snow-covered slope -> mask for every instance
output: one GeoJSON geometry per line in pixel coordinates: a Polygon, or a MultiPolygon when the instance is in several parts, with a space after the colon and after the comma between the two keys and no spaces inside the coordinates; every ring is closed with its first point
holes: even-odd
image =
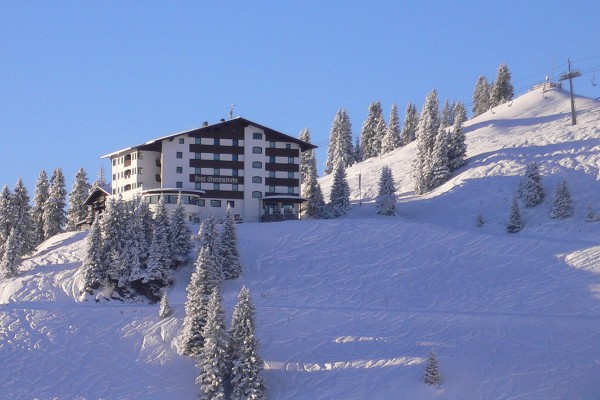
{"type": "MultiPolygon", "coordinates": [[[[466,123],[469,162],[449,182],[426,196],[414,197],[410,175],[414,144],[352,167],[348,173],[354,196],[358,200],[358,173],[362,174],[364,205],[355,204],[347,216],[336,220],[308,221],[237,225],[244,270],[240,280],[225,283],[223,290],[229,315],[241,284],[248,285],[257,305],[259,337],[267,367],[264,374],[271,399],[584,399],[599,397],[600,323],[600,223],[586,224],[583,217],[589,202],[600,212],[600,103],[578,97],[578,126],[571,127],[567,93],[533,91],[466,123]],[[533,209],[522,209],[526,228],[518,234],[506,235],[504,227],[516,186],[528,160],[540,161],[548,200],[533,209]],[[396,217],[376,216],[373,202],[381,166],[390,165],[401,193],[396,217]],[[575,205],[575,215],[566,221],[549,219],[553,188],[561,177],[567,178],[575,205]],[[437,389],[421,384],[427,355],[432,350],[438,355],[443,382],[437,389]],[[475,217],[480,211],[487,222],[481,229],[474,226],[475,217]]],[[[175,315],[163,320],[158,317],[158,306],[87,300],[79,295],[81,279],[77,270],[83,253],[84,233],[61,235],[48,241],[28,262],[20,278],[0,281],[0,346],[2,399],[196,399],[198,390],[193,381],[197,373],[193,360],[177,355],[177,334],[183,318],[185,289],[192,267],[181,268],[169,296],[175,315]]],[[[329,177],[320,179],[325,192],[329,192],[329,177]]]]}

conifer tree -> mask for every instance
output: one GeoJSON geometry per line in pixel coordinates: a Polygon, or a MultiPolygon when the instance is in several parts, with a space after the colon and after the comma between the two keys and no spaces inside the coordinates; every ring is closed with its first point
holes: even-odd
{"type": "Polygon", "coordinates": [[[448,151],[448,165],[451,172],[463,166],[466,162],[466,153],[467,145],[466,147],[465,137],[462,126],[467,119],[466,110],[463,104],[459,102],[457,102],[454,107],[454,122],[452,130],[449,136],[448,151]]]}
{"type": "Polygon", "coordinates": [[[169,304],[167,293],[166,291],[163,291],[161,298],[159,310],[159,317],[164,318],[168,317],[173,313],[169,304]]]}
{"type": "Polygon", "coordinates": [[[523,229],[523,224],[520,209],[517,202],[516,198],[514,198],[512,203],[510,216],[507,225],[507,233],[517,233],[523,229]]]}
{"type": "Polygon", "coordinates": [[[56,167],[50,182],[49,195],[47,200],[44,204],[43,216],[44,230],[44,238],[46,239],[62,232],[66,224],[66,215],[65,211],[66,203],[66,197],[67,193],[65,187],[65,179],[61,169],[56,167]]]}
{"type": "Polygon", "coordinates": [[[377,208],[377,214],[384,215],[395,215],[396,201],[397,201],[396,194],[396,189],[394,185],[394,181],[391,169],[387,166],[384,166],[381,171],[380,177],[378,194],[376,198],[377,208]]]}
{"type": "Polygon", "coordinates": [[[434,352],[431,352],[428,357],[427,365],[424,376],[424,383],[431,385],[439,385],[441,382],[441,377],[439,371],[439,364],[436,356],[434,352]]]}
{"type": "Polygon", "coordinates": [[[558,219],[562,219],[570,217],[573,213],[572,199],[565,180],[562,180],[557,187],[556,190],[551,213],[551,218],[558,219]]]}
{"type": "Polygon", "coordinates": [[[349,202],[350,191],[346,176],[346,172],[344,166],[340,163],[335,166],[333,182],[330,195],[330,204],[332,213],[334,217],[338,217],[346,213],[346,212],[350,207],[350,200],[349,202]]]}
{"type": "Polygon", "coordinates": [[[123,266],[121,257],[124,253],[126,228],[125,225],[126,220],[123,202],[120,198],[109,197],[106,202],[106,207],[100,220],[101,241],[102,243],[101,251],[102,269],[106,271],[106,278],[109,278],[116,282],[120,277],[123,266]]]}
{"type": "Polygon", "coordinates": [[[321,218],[324,216],[325,204],[321,188],[317,180],[316,174],[309,170],[309,175],[306,182],[302,188],[302,197],[307,199],[303,211],[303,215],[309,218],[321,218]]]}
{"type": "Polygon", "coordinates": [[[354,159],[356,163],[361,162],[364,160],[360,142],[360,137],[356,137],[355,140],[355,144],[353,150],[354,159]]]}
{"type": "Polygon", "coordinates": [[[534,161],[528,163],[524,176],[520,182],[518,190],[518,196],[524,200],[526,207],[532,207],[542,202],[545,196],[545,193],[541,181],[542,179],[538,164],[534,161]]]}
{"type": "Polygon", "coordinates": [[[440,125],[435,140],[433,151],[431,155],[431,175],[430,188],[435,188],[446,182],[450,178],[451,174],[449,166],[449,162],[447,154],[448,150],[448,135],[445,128],[440,125]]]}
{"type": "Polygon", "coordinates": [[[496,106],[512,100],[514,94],[514,90],[511,81],[511,75],[506,64],[502,64],[498,67],[496,79],[492,85],[490,91],[490,109],[496,106]]]}
{"type": "Polygon", "coordinates": [[[596,222],[596,221],[600,220],[600,217],[597,216],[593,209],[591,204],[588,204],[587,210],[586,213],[586,217],[585,222],[588,223],[596,222]]]}
{"type": "Polygon", "coordinates": [[[363,124],[360,137],[361,142],[360,146],[364,160],[379,155],[381,151],[381,142],[383,134],[385,134],[385,123],[383,120],[382,110],[380,102],[372,102],[369,107],[368,115],[366,120],[363,124]]]}
{"type": "Polygon", "coordinates": [[[419,116],[415,105],[408,101],[404,123],[401,135],[402,139],[402,144],[406,145],[415,140],[416,138],[416,131],[419,121],[419,116]]]}
{"type": "Polygon", "coordinates": [[[29,253],[35,249],[36,245],[36,236],[35,224],[31,214],[31,207],[29,203],[29,196],[21,178],[19,178],[13,190],[12,199],[13,225],[12,229],[18,231],[19,242],[17,246],[18,255],[21,257],[29,253]]]}
{"type": "Polygon", "coordinates": [[[485,222],[485,221],[481,213],[478,213],[475,223],[476,227],[480,227],[484,226],[485,222]]]}
{"type": "Polygon", "coordinates": [[[444,128],[451,126],[452,115],[451,117],[451,115],[452,111],[450,107],[449,101],[446,97],[444,103],[441,114],[440,125],[444,128]]]}
{"type": "Polygon", "coordinates": [[[249,290],[243,286],[238,295],[238,301],[233,312],[229,334],[230,340],[228,350],[231,367],[231,385],[232,389],[231,400],[241,400],[252,399],[257,400],[265,398],[265,386],[260,374],[263,368],[263,361],[259,353],[259,349],[260,345],[255,336],[256,325],[255,306],[251,298],[249,290]]]}
{"type": "MultiPolygon", "coordinates": [[[[301,189],[305,186],[307,181],[313,174],[317,177],[317,170],[315,154],[314,149],[310,149],[303,152],[301,152],[300,161],[300,177],[301,189]]],[[[310,133],[308,128],[304,128],[300,134],[299,139],[307,143],[311,143],[310,133]]]]}
{"type": "Polygon", "coordinates": [[[415,182],[415,194],[423,194],[432,188],[433,153],[440,124],[439,117],[437,94],[435,89],[427,95],[419,121],[417,128],[417,155],[414,164],[413,174],[415,182]]]}
{"type": "Polygon", "coordinates": [[[473,117],[476,117],[486,112],[491,108],[490,103],[490,88],[488,82],[484,76],[479,76],[474,90],[473,97],[473,117]]]}
{"type": "Polygon", "coordinates": [[[18,273],[21,265],[22,259],[20,254],[20,244],[19,229],[13,229],[10,234],[7,241],[3,245],[2,257],[0,261],[0,277],[9,278],[15,277],[18,273]]]}
{"type": "Polygon", "coordinates": [[[191,240],[191,231],[185,219],[185,212],[181,197],[179,196],[177,204],[171,215],[170,227],[171,239],[171,257],[175,264],[176,267],[188,261],[190,251],[192,247],[191,240]]]}
{"type": "Polygon", "coordinates": [[[149,250],[152,240],[154,225],[153,215],[148,202],[140,199],[136,200],[136,207],[135,218],[139,220],[139,224],[142,234],[141,239],[142,243],[141,248],[143,250],[142,255],[142,261],[144,264],[147,260],[149,254],[149,250]]]}
{"type": "Polygon", "coordinates": [[[101,166],[98,172],[98,176],[96,180],[93,185],[95,187],[106,188],[109,186],[106,180],[103,166],[101,166]]]}
{"type": "Polygon", "coordinates": [[[90,230],[86,239],[85,254],[81,267],[84,281],[84,290],[90,291],[97,288],[106,281],[107,273],[105,262],[102,255],[102,239],[101,234],[100,219],[97,218],[93,220],[90,230]]]}
{"type": "Polygon", "coordinates": [[[204,341],[203,331],[206,321],[208,309],[208,298],[213,289],[219,286],[221,282],[221,277],[214,255],[207,245],[203,245],[200,250],[194,265],[194,270],[189,283],[186,289],[187,295],[185,306],[185,317],[183,323],[182,330],[183,354],[194,356],[198,356],[203,345],[204,341]]]}
{"type": "Polygon", "coordinates": [[[149,249],[144,235],[142,221],[139,215],[139,200],[128,203],[129,207],[126,213],[128,221],[125,227],[123,252],[121,259],[123,263],[117,284],[119,288],[128,289],[133,282],[141,281],[145,275],[143,271],[148,255],[149,249]]]}
{"type": "Polygon", "coordinates": [[[10,190],[7,185],[4,185],[0,194],[0,248],[7,240],[10,235],[14,221],[13,198],[12,194],[10,190]]]}
{"type": "Polygon", "coordinates": [[[209,298],[206,322],[202,333],[204,337],[204,344],[198,358],[197,368],[201,371],[195,382],[201,387],[200,399],[212,400],[225,399],[225,380],[227,372],[227,332],[225,328],[225,318],[222,303],[222,297],[217,287],[213,289],[209,298]]]}
{"type": "Polygon", "coordinates": [[[67,212],[67,231],[73,231],[77,229],[77,223],[85,219],[88,213],[87,207],[83,204],[88,197],[91,187],[89,183],[88,184],[87,174],[83,168],[80,168],[76,174],[72,190],[69,194],[69,206],[67,212]]]}
{"type": "Polygon", "coordinates": [[[49,183],[46,171],[42,169],[37,179],[34,193],[33,206],[31,210],[32,217],[35,225],[35,239],[36,245],[40,243],[44,240],[44,217],[43,219],[44,206],[49,196],[49,183]]]}
{"type": "Polygon", "coordinates": [[[352,141],[352,129],[350,120],[345,110],[341,109],[336,114],[331,128],[327,158],[324,173],[329,175],[333,170],[336,163],[341,162],[346,166],[350,166],[355,162],[352,141]]]}
{"type": "Polygon", "coordinates": [[[152,240],[150,247],[147,265],[146,277],[144,279],[145,282],[155,282],[160,286],[165,286],[170,282],[171,276],[170,270],[172,263],[171,255],[169,218],[162,197],[161,197],[157,205],[154,217],[154,226],[152,240]]]}
{"type": "Polygon", "coordinates": [[[224,224],[224,228],[221,237],[220,235],[221,242],[219,247],[223,268],[223,275],[224,279],[236,279],[241,275],[242,269],[240,261],[240,256],[238,248],[238,242],[235,221],[230,209],[228,208],[224,224]]]}

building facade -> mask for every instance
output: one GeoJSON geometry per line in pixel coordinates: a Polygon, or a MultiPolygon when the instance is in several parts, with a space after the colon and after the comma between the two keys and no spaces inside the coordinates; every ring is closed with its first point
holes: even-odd
{"type": "Polygon", "coordinates": [[[173,207],[180,196],[190,222],[198,223],[211,214],[218,218],[223,217],[229,206],[238,219],[248,222],[297,219],[303,200],[300,195],[300,153],[316,146],[239,117],[211,125],[205,124],[200,128],[151,140],[145,143],[116,151],[101,157],[110,159],[112,168],[111,194],[127,201],[138,197],[154,205],[162,198],[167,207],[173,207]]]}

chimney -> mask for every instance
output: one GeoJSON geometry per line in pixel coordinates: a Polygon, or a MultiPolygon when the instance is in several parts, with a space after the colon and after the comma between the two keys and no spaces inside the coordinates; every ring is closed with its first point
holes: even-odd
{"type": "Polygon", "coordinates": [[[207,127],[208,125],[208,121],[204,121],[202,125],[203,127],[207,127]]]}

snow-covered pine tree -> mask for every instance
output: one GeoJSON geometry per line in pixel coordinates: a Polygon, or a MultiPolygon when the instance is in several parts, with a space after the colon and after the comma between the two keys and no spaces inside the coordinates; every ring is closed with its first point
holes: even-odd
{"type": "Polygon", "coordinates": [[[567,186],[567,182],[563,179],[556,188],[555,195],[551,212],[551,218],[558,219],[562,219],[570,217],[573,213],[573,208],[571,196],[567,186]]]}
{"type": "Polygon", "coordinates": [[[121,276],[121,271],[123,266],[120,262],[120,257],[124,252],[126,233],[126,229],[125,225],[126,221],[124,206],[123,201],[119,198],[109,197],[106,202],[106,207],[100,220],[100,226],[102,247],[101,251],[102,267],[101,269],[106,271],[107,282],[109,278],[116,282],[121,276]]]}
{"type": "Polygon", "coordinates": [[[191,231],[185,219],[185,212],[181,197],[179,196],[177,204],[171,215],[170,227],[171,239],[171,256],[176,267],[188,261],[192,247],[191,238],[191,231]]]}
{"type": "Polygon", "coordinates": [[[354,159],[356,163],[361,162],[364,160],[364,159],[360,143],[360,137],[357,136],[355,139],[355,142],[353,150],[354,159]]]}
{"type": "Polygon", "coordinates": [[[379,187],[378,194],[376,198],[377,208],[377,214],[384,215],[395,215],[396,201],[397,203],[396,192],[392,171],[388,166],[384,166],[381,171],[379,182],[379,187]]]}
{"type": "Polygon", "coordinates": [[[451,114],[452,110],[451,111],[449,100],[446,98],[443,105],[441,113],[440,121],[440,125],[445,128],[451,126],[451,122],[450,122],[452,118],[451,114]]]}
{"type": "Polygon", "coordinates": [[[194,265],[194,270],[189,283],[186,289],[187,295],[185,306],[185,315],[182,327],[182,352],[187,355],[196,356],[199,354],[204,342],[203,331],[207,316],[208,298],[213,289],[219,286],[221,282],[220,272],[214,255],[207,245],[203,245],[200,250],[194,265]]]}
{"type": "Polygon", "coordinates": [[[225,217],[223,232],[220,237],[220,247],[219,245],[220,256],[222,260],[223,272],[223,279],[236,279],[241,275],[242,269],[240,261],[240,256],[238,248],[238,243],[235,220],[229,208],[228,207],[226,219],[225,217]]]}
{"type": "Polygon", "coordinates": [[[585,222],[588,223],[596,222],[600,220],[600,217],[596,215],[596,214],[591,204],[588,204],[587,210],[586,213],[586,217],[585,222]]]}
{"type": "Polygon", "coordinates": [[[218,288],[216,286],[213,290],[209,298],[206,322],[203,330],[204,344],[198,358],[197,366],[200,371],[199,375],[196,380],[196,384],[200,385],[201,390],[200,399],[211,400],[225,399],[225,381],[227,374],[227,342],[228,344],[227,332],[225,328],[225,318],[222,303],[222,297],[218,288]]]}
{"type": "Polygon", "coordinates": [[[98,172],[98,176],[96,180],[93,184],[94,187],[107,188],[108,184],[105,177],[104,170],[103,166],[101,166],[98,172]]]}
{"type": "Polygon", "coordinates": [[[415,105],[410,102],[408,102],[403,126],[401,135],[402,139],[402,145],[406,145],[416,139],[416,131],[419,121],[419,116],[415,105]]]}
{"type": "Polygon", "coordinates": [[[535,160],[527,164],[525,174],[520,182],[517,194],[521,198],[523,199],[526,207],[532,207],[541,203],[545,197],[545,193],[541,181],[542,179],[539,166],[535,160]]]}
{"type": "Polygon", "coordinates": [[[424,383],[430,385],[439,385],[441,382],[441,377],[439,371],[439,364],[436,356],[434,352],[430,352],[427,363],[424,375],[424,383]]]}
{"type": "Polygon", "coordinates": [[[491,108],[490,103],[490,87],[487,80],[484,76],[479,76],[474,90],[473,97],[473,117],[476,117],[486,112],[491,108]]]}
{"type": "Polygon", "coordinates": [[[168,317],[172,314],[172,310],[169,303],[167,293],[165,289],[162,294],[160,303],[159,312],[159,317],[164,318],[168,317]]]}
{"type": "Polygon", "coordinates": [[[44,220],[43,218],[44,206],[49,196],[49,183],[46,171],[42,169],[37,179],[34,194],[33,205],[31,212],[35,225],[35,237],[36,245],[40,243],[44,240],[44,220]]]}
{"type": "Polygon", "coordinates": [[[150,247],[147,263],[146,275],[143,282],[153,282],[160,287],[166,286],[171,281],[171,274],[170,270],[172,265],[170,239],[170,231],[168,214],[164,204],[163,198],[161,197],[156,207],[154,218],[154,226],[152,240],[150,247]]]}
{"type": "Polygon", "coordinates": [[[251,298],[249,291],[244,285],[238,295],[238,301],[233,311],[229,336],[228,356],[231,367],[230,379],[232,389],[231,400],[260,400],[265,398],[265,385],[260,375],[264,363],[259,353],[260,344],[255,335],[256,323],[255,306],[251,298]]]}
{"type": "Polygon", "coordinates": [[[14,221],[13,201],[12,194],[10,190],[7,185],[4,185],[0,194],[0,248],[6,243],[11,232],[14,221]]]}
{"type": "Polygon", "coordinates": [[[466,152],[467,148],[465,138],[466,140],[462,127],[467,118],[466,110],[463,104],[459,102],[457,102],[454,107],[454,123],[449,137],[448,150],[448,166],[452,172],[466,164],[466,152]]]}
{"type": "MultiPolygon", "coordinates": [[[[314,149],[310,149],[303,152],[301,152],[300,161],[300,177],[301,189],[306,185],[307,179],[310,179],[311,174],[317,175],[317,168],[315,154],[314,149]]],[[[304,128],[300,134],[299,139],[307,143],[311,143],[310,133],[308,128],[304,128]]]]}
{"type": "Polygon", "coordinates": [[[360,137],[362,154],[365,160],[379,155],[381,151],[381,140],[384,133],[385,122],[382,123],[383,118],[381,105],[379,101],[370,103],[367,118],[363,124],[360,137]]]}
{"type": "Polygon", "coordinates": [[[143,230],[143,225],[138,213],[140,209],[138,204],[140,200],[127,202],[127,217],[128,223],[125,227],[123,254],[121,255],[123,263],[123,268],[117,283],[118,288],[129,289],[132,283],[142,281],[144,276],[145,262],[147,258],[149,250],[143,230]]]}
{"type": "Polygon", "coordinates": [[[475,226],[478,227],[483,227],[485,223],[485,221],[481,213],[478,213],[477,218],[476,216],[475,226]]]}
{"type": "Polygon", "coordinates": [[[433,153],[440,124],[439,117],[437,93],[435,89],[427,95],[420,117],[416,132],[417,148],[417,154],[413,166],[413,174],[415,182],[415,194],[423,194],[432,188],[433,153]]]}
{"type": "Polygon", "coordinates": [[[88,211],[87,207],[83,205],[89,194],[91,187],[88,180],[86,171],[81,167],[76,174],[74,183],[71,191],[69,194],[69,205],[67,211],[67,231],[73,231],[77,229],[77,223],[83,220],[87,217],[88,211]]]}
{"type": "Polygon", "coordinates": [[[146,263],[149,254],[149,250],[152,240],[153,233],[154,227],[152,211],[150,210],[149,203],[143,200],[137,200],[136,203],[136,209],[134,217],[139,220],[139,224],[141,232],[143,233],[142,238],[142,243],[141,247],[142,251],[142,263],[146,263]]]}
{"type": "Polygon", "coordinates": [[[490,108],[491,108],[509,101],[513,99],[514,91],[511,81],[511,75],[506,64],[502,64],[498,67],[496,80],[494,82],[491,86],[490,93],[490,108]]]}
{"type": "Polygon", "coordinates": [[[507,233],[517,233],[523,229],[523,224],[520,209],[517,202],[517,198],[514,198],[512,203],[510,216],[507,225],[507,233]]]}
{"type": "Polygon", "coordinates": [[[62,171],[60,168],[56,168],[53,173],[50,183],[49,196],[47,200],[44,204],[43,216],[44,230],[44,239],[46,239],[62,232],[66,224],[66,214],[65,210],[67,193],[65,187],[65,179],[62,171]]]}
{"type": "Polygon", "coordinates": [[[20,253],[20,244],[19,229],[13,229],[10,234],[7,241],[3,245],[2,257],[0,261],[0,277],[5,278],[10,278],[14,277],[18,274],[22,260],[20,253]]]}
{"type": "Polygon", "coordinates": [[[90,291],[97,288],[106,281],[107,275],[107,271],[105,261],[102,254],[102,243],[100,219],[96,217],[93,221],[86,240],[84,260],[83,260],[81,268],[84,281],[84,290],[90,291]]]}
{"type": "Polygon", "coordinates": [[[350,207],[350,202],[349,198],[350,192],[349,186],[346,177],[346,171],[341,162],[334,167],[334,176],[330,196],[330,203],[331,211],[334,217],[338,217],[346,213],[346,212],[350,207]]]}
{"type": "Polygon", "coordinates": [[[439,186],[449,180],[451,174],[449,166],[449,162],[447,154],[448,150],[448,134],[445,128],[440,125],[436,138],[433,151],[431,157],[431,179],[430,188],[434,188],[439,186]]]}
{"type": "Polygon", "coordinates": [[[308,170],[308,175],[305,182],[302,187],[302,197],[308,200],[307,201],[303,209],[303,216],[310,218],[322,218],[324,215],[325,204],[322,192],[316,176],[316,171],[308,170]]]}
{"type": "Polygon", "coordinates": [[[353,145],[352,144],[352,129],[349,117],[343,108],[336,113],[330,133],[329,145],[328,150],[324,173],[327,174],[331,173],[336,163],[341,162],[346,166],[350,166],[355,162],[353,145]]]}
{"type": "Polygon", "coordinates": [[[12,199],[13,204],[12,209],[14,220],[12,230],[18,230],[17,236],[19,237],[18,249],[17,250],[20,258],[34,250],[37,244],[36,241],[36,227],[31,212],[31,207],[29,203],[29,197],[28,192],[21,178],[19,178],[13,190],[12,199]]]}

